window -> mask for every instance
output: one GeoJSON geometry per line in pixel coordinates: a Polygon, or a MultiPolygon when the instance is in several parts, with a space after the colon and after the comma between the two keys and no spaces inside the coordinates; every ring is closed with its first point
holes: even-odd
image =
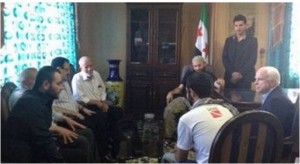
{"type": "Polygon", "coordinates": [[[297,23],[300,18],[299,14],[295,13],[300,10],[300,3],[293,3],[292,10],[292,19],[291,30],[290,55],[290,74],[292,78],[299,78],[300,72],[300,56],[299,58],[300,52],[300,46],[298,45],[300,41],[300,39],[298,36],[299,32],[300,34],[299,25],[297,28],[297,23]]]}
{"type": "Polygon", "coordinates": [[[3,33],[3,40],[4,44],[1,50],[0,57],[0,62],[1,66],[0,71],[0,86],[9,81],[16,83],[20,74],[25,68],[30,67],[40,68],[45,65],[50,65],[52,59],[58,56],[62,56],[68,58],[73,65],[76,66],[76,49],[75,20],[74,3],[47,3],[42,2],[34,3],[35,2],[27,3],[12,3],[6,2],[4,4],[2,21],[3,33]]]}

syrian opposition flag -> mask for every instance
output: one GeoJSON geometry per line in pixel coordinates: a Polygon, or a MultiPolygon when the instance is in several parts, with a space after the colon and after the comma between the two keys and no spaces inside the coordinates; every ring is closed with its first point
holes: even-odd
{"type": "Polygon", "coordinates": [[[207,3],[203,3],[201,6],[201,12],[200,19],[197,31],[197,37],[196,41],[195,46],[200,52],[201,50],[202,56],[206,59],[207,59],[208,53],[208,33],[207,29],[208,25],[208,5],[207,3]]]}

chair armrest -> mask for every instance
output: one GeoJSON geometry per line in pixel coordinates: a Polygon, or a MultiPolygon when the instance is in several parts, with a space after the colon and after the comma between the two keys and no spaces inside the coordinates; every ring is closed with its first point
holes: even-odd
{"type": "Polygon", "coordinates": [[[295,143],[297,138],[296,137],[298,136],[294,135],[290,135],[292,136],[285,137],[283,141],[283,145],[287,145],[294,144],[295,143]]]}

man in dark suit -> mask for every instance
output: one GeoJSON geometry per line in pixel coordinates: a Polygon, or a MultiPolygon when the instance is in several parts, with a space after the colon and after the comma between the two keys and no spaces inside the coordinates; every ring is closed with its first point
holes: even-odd
{"type": "Polygon", "coordinates": [[[284,136],[289,136],[291,132],[293,118],[295,109],[294,110],[294,106],[290,100],[287,96],[283,91],[279,85],[280,83],[280,75],[277,69],[273,67],[266,66],[261,68],[256,72],[255,79],[255,85],[256,91],[262,94],[262,104],[261,109],[272,113],[276,116],[278,117],[282,124],[284,132],[284,136]]]}

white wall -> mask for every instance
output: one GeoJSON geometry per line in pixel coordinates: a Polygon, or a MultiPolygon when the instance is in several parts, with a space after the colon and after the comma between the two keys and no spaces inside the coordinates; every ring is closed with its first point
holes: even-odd
{"type": "Polygon", "coordinates": [[[126,3],[78,3],[78,25],[80,46],[79,49],[79,57],[84,55],[88,55],[93,59],[94,67],[101,75],[104,81],[107,77],[108,73],[108,66],[107,59],[121,59],[122,61],[120,64],[120,75],[123,80],[125,80],[125,76],[126,56],[126,24],[127,20],[126,13],[126,3]]]}

